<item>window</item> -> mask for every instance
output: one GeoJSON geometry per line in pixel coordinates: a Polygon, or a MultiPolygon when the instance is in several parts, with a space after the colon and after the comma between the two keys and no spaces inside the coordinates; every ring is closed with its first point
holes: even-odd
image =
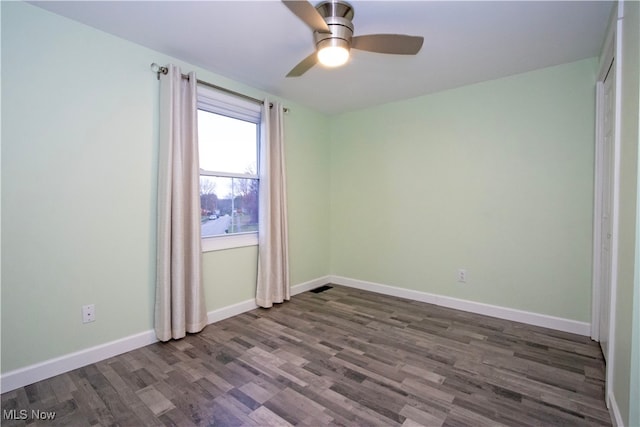
{"type": "Polygon", "coordinates": [[[257,244],[258,221],[259,169],[259,138],[261,106],[257,104],[205,87],[199,86],[198,91],[198,130],[200,175],[201,229],[203,251],[206,251],[257,244]]]}

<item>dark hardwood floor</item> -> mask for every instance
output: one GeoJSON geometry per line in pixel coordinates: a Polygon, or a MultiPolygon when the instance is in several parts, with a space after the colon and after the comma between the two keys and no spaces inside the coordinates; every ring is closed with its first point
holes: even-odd
{"type": "Polygon", "coordinates": [[[604,364],[598,345],[586,337],[545,329],[344,287],[336,286],[322,293],[305,292],[270,310],[258,309],[208,326],[203,332],[178,341],[154,344],[2,395],[3,425],[112,425],[131,426],[154,425],[250,425],[441,426],[611,425],[604,401],[604,364]],[[31,411],[56,412],[54,420],[35,420],[31,411]]]}

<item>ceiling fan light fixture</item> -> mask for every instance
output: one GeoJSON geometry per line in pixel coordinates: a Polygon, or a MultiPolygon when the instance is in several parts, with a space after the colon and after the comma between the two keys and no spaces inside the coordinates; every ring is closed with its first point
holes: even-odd
{"type": "Polygon", "coordinates": [[[315,7],[306,0],[281,0],[293,13],[312,29],[315,43],[317,48],[290,70],[286,77],[300,77],[311,68],[318,63],[326,67],[338,67],[343,65],[349,60],[351,48],[375,53],[405,55],[416,55],[420,50],[425,39],[421,36],[414,36],[399,34],[370,34],[353,37],[354,28],[352,20],[354,16],[354,9],[349,3],[343,0],[324,0],[315,7]]]}
{"type": "Polygon", "coordinates": [[[337,67],[343,65],[348,61],[350,54],[350,46],[346,40],[335,38],[324,39],[321,43],[318,44],[317,60],[323,65],[327,67],[337,67]]]}

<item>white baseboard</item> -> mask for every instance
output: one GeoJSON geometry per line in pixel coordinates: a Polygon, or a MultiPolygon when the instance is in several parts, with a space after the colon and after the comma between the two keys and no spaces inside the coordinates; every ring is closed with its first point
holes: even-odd
{"type": "MultiPolygon", "coordinates": [[[[113,341],[48,360],[2,374],[0,378],[0,384],[1,394],[87,365],[98,362],[141,347],[158,342],[154,330],[149,330],[113,341]]],[[[213,310],[207,313],[208,325],[225,319],[258,308],[253,298],[239,303],[213,310]]],[[[329,283],[329,276],[319,278],[298,284],[291,287],[291,294],[295,295],[329,283]]]]}
{"type": "Polygon", "coordinates": [[[327,284],[332,283],[331,280],[332,276],[325,276],[319,278],[308,281],[291,287],[291,295],[296,295],[327,284]]]}
{"type": "Polygon", "coordinates": [[[245,312],[250,311],[258,307],[255,302],[255,299],[250,299],[228,306],[213,310],[207,313],[207,324],[211,324],[245,312]]]}
{"type": "Polygon", "coordinates": [[[1,377],[1,392],[4,393],[75,369],[148,345],[157,342],[156,333],[152,330],[132,335],[127,337],[89,348],[65,355],[39,363],[5,373],[1,377]]]}
{"type": "Polygon", "coordinates": [[[589,323],[509,308],[471,301],[413,290],[338,276],[329,276],[330,282],[336,284],[393,296],[429,303],[441,306],[503,319],[578,334],[590,337],[591,327],[589,323]]]}
{"type": "MultiPolygon", "coordinates": [[[[480,303],[370,282],[338,276],[329,275],[291,286],[291,294],[295,295],[331,283],[414,300],[500,318],[588,336],[591,328],[588,323],[480,303]]],[[[113,341],[65,355],[2,374],[0,378],[0,388],[3,393],[118,355],[157,342],[154,330],[149,330],[113,341]]],[[[254,298],[242,302],[207,312],[208,324],[213,323],[257,308],[254,298]]],[[[614,399],[612,404],[617,409],[614,399]]],[[[620,419],[619,411],[616,418],[620,419]]]]}
{"type": "Polygon", "coordinates": [[[610,392],[607,397],[608,403],[608,407],[613,427],[624,427],[624,423],[622,419],[620,411],[614,394],[610,392]]]}

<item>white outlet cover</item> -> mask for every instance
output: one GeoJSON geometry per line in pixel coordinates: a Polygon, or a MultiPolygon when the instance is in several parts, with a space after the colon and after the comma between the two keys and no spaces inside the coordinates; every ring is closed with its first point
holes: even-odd
{"type": "Polygon", "coordinates": [[[95,321],[95,305],[93,304],[89,304],[91,305],[86,305],[82,306],[82,315],[83,323],[87,323],[95,321]]]}

